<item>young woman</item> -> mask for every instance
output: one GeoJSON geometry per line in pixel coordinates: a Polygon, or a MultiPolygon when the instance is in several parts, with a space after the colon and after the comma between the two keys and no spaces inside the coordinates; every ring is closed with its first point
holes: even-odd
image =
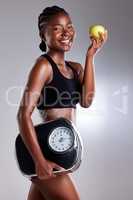
{"type": "Polygon", "coordinates": [[[17,118],[22,137],[26,145],[34,160],[37,176],[37,178],[32,178],[31,187],[28,196],[28,200],[80,200],[79,194],[69,173],[61,173],[57,175],[53,175],[53,168],[61,168],[57,164],[45,159],[43,156],[37,140],[31,116],[34,109],[37,106],[45,122],[51,120],[63,117],[73,121],[75,124],[76,104],[79,103],[82,107],[87,108],[90,106],[93,100],[95,90],[94,71],[94,67],[93,60],[96,53],[107,39],[107,32],[104,34],[100,34],[100,38],[98,39],[91,38],[92,43],[87,50],[86,56],[85,67],[82,67],[80,63],[69,61],[65,61],[65,52],[70,51],[75,35],[75,30],[71,19],[68,13],[64,9],[57,6],[53,6],[45,8],[39,17],[38,24],[40,36],[42,41],[40,45],[41,50],[48,53],[43,54],[37,59],[29,74],[27,84],[19,108],[17,118]],[[56,89],[56,94],[51,90],[51,86],[56,89]],[[47,92],[43,94],[45,86],[47,88],[47,92]],[[78,96],[73,95],[75,91],[78,96]],[[66,91],[65,95],[63,98],[64,92],[66,91]],[[46,98],[44,104],[44,97],[46,98]]]}

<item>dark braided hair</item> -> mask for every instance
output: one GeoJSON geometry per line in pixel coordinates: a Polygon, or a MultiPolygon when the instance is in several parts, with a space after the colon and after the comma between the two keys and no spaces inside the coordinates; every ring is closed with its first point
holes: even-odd
{"type": "MultiPolygon", "coordinates": [[[[62,12],[63,13],[66,15],[70,15],[62,8],[57,6],[53,6],[49,7],[46,7],[39,16],[38,19],[38,25],[40,37],[42,35],[44,30],[46,27],[46,26],[48,23],[52,18],[54,16],[62,12]]],[[[42,40],[39,46],[39,47],[42,51],[46,52],[47,47],[45,42],[46,41],[42,40]]]]}

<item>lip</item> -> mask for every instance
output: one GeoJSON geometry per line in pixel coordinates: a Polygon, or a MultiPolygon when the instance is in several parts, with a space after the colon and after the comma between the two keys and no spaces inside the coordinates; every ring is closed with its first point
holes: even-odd
{"type": "Polygon", "coordinates": [[[63,39],[59,41],[63,44],[70,44],[72,41],[72,39],[63,39]]]}

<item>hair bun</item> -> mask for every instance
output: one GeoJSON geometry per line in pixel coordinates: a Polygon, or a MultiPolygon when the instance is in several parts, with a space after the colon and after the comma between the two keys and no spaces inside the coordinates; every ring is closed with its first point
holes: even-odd
{"type": "Polygon", "coordinates": [[[46,43],[43,41],[42,40],[39,46],[40,50],[44,52],[46,52],[47,46],[46,48],[46,43]]]}

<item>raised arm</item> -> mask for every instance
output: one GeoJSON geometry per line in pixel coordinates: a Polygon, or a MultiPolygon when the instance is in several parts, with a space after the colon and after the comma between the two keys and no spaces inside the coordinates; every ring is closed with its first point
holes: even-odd
{"type": "Polygon", "coordinates": [[[104,33],[106,34],[100,34],[100,38],[98,39],[91,38],[92,43],[88,49],[86,55],[85,63],[85,67],[83,68],[81,64],[77,63],[76,66],[77,64],[76,68],[78,69],[79,78],[82,89],[81,92],[81,98],[80,105],[85,108],[88,108],[92,103],[95,93],[95,81],[94,60],[94,56],[96,53],[101,47],[105,42],[107,39],[107,32],[104,33]]]}

